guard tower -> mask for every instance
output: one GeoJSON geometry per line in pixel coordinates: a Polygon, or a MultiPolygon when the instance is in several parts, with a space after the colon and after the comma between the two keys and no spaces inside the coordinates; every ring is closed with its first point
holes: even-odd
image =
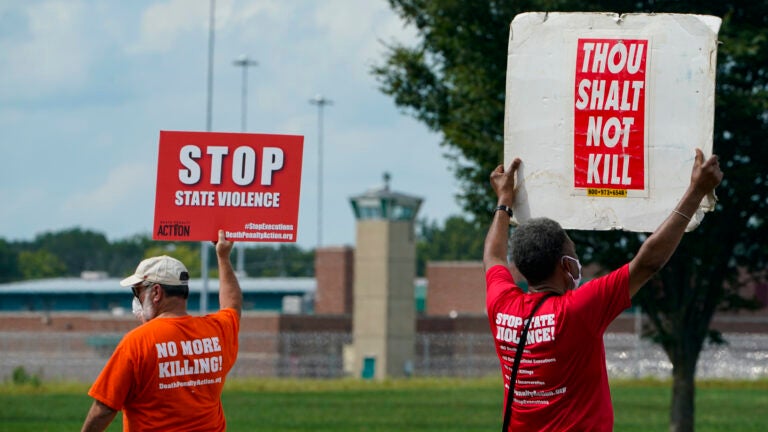
{"type": "Polygon", "coordinates": [[[353,352],[352,371],[356,377],[381,379],[388,377],[400,377],[410,375],[413,368],[415,333],[415,313],[414,290],[415,268],[415,245],[414,220],[423,199],[391,191],[389,186],[390,176],[384,173],[384,187],[370,190],[362,195],[349,198],[356,218],[356,242],[354,260],[353,352]]]}

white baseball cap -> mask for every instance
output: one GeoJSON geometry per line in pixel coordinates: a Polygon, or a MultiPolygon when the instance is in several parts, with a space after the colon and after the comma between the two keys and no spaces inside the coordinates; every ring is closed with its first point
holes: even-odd
{"type": "Polygon", "coordinates": [[[122,280],[119,284],[124,287],[132,286],[144,281],[148,281],[165,285],[171,285],[175,286],[182,285],[188,285],[189,273],[183,263],[176,259],[166,255],[146,259],[140,262],[134,274],[122,280]]]}

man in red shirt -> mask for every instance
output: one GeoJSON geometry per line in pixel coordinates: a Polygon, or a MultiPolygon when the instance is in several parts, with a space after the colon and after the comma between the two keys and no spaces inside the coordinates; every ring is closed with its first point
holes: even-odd
{"type": "Polygon", "coordinates": [[[631,297],[657,272],[664,266],[677,247],[693,214],[705,196],[714,190],[723,178],[716,155],[705,161],[701,151],[697,149],[689,187],[671,214],[644,243],[631,261],[613,272],[585,283],[578,290],[581,268],[573,242],[557,222],[546,218],[533,219],[518,226],[512,235],[512,261],[529,283],[529,292],[525,293],[515,284],[507,264],[509,214],[515,201],[515,176],[521,161],[516,158],[506,172],[500,165],[491,173],[490,182],[498,198],[498,207],[485,241],[483,261],[486,273],[488,315],[505,386],[505,408],[510,386],[514,389],[508,430],[541,431],[613,431],[613,413],[605,361],[603,334],[610,323],[631,304],[631,297]],[[509,384],[514,361],[525,322],[531,316],[527,336],[514,385],[509,384]],[[533,308],[543,299],[535,313],[533,308]]]}
{"type": "Polygon", "coordinates": [[[242,293],[229,258],[233,243],[225,239],[224,231],[220,230],[216,250],[219,273],[219,312],[200,317],[189,316],[186,309],[189,274],[181,262],[168,256],[152,257],[141,262],[133,275],[121,281],[121,285],[133,289],[135,311],[144,323],[124,336],[88,393],[94,400],[81,431],[104,431],[119,410],[123,410],[123,431],[225,431],[226,425],[221,399],[225,377],[236,361],[242,300],[242,293]]]}

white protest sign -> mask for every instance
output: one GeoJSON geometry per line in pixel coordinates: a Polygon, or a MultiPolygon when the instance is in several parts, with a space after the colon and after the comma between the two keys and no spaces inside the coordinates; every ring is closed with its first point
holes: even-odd
{"type": "MultiPolygon", "coordinates": [[[[566,229],[599,230],[618,229],[650,233],[670,214],[688,186],[696,148],[701,148],[707,158],[712,152],[717,36],[721,20],[713,16],[670,14],[550,13],[525,13],[516,16],[511,24],[508,54],[504,143],[504,166],[508,167],[515,156],[522,159],[513,223],[544,216],[557,220],[566,229]]],[[[693,217],[688,230],[698,226],[705,212],[714,209],[714,197],[708,197],[693,217]]]]}

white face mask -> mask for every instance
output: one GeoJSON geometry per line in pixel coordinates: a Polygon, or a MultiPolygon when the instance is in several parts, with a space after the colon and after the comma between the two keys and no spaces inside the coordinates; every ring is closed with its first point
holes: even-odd
{"type": "Polygon", "coordinates": [[[132,303],[132,312],[143,324],[150,320],[154,317],[154,306],[149,298],[151,290],[147,289],[144,294],[144,303],[140,302],[138,298],[134,296],[132,303]]]}
{"type": "Polygon", "coordinates": [[[132,305],[132,313],[135,315],[137,319],[142,320],[143,316],[143,312],[141,303],[138,299],[138,298],[134,296],[133,298],[132,305]]]}
{"type": "Polygon", "coordinates": [[[578,288],[580,284],[582,277],[582,267],[578,259],[568,256],[563,256],[562,258],[576,263],[578,270],[578,275],[575,279],[569,269],[568,274],[570,278],[571,278],[574,284],[574,289],[578,288]]]}

